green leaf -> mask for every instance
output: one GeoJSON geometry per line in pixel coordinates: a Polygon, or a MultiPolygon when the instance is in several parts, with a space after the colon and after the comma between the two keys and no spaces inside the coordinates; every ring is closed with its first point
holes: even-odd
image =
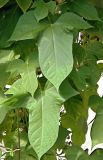
{"type": "Polygon", "coordinates": [[[70,29],[76,28],[77,29],[87,29],[93,27],[89,24],[79,16],[74,13],[70,12],[67,12],[63,14],[58,18],[59,19],[55,22],[58,24],[62,24],[64,26],[68,27],[70,29]]]}
{"type": "Polygon", "coordinates": [[[92,55],[93,56],[97,58],[96,61],[98,59],[102,59],[103,48],[103,44],[101,42],[96,41],[89,43],[85,49],[87,56],[88,60],[90,56],[90,60],[92,55]]]}
{"type": "Polygon", "coordinates": [[[51,85],[46,87],[45,92],[43,92],[41,93],[41,97],[32,107],[29,114],[29,131],[28,136],[29,134],[29,140],[33,148],[36,152],[38,156],[39,160],[40,160],[41,156],[45,153],[52,147],[56,140],[58,136],[59,122],[59,118],[61,102],[62,102],[60,97],[56,91],[56,89],[52,86],[51,85]]]}
{"type": "Polygon", "coordinates": [[[23,60],[19,59],[15,59],[11,61],[10,61],[7,68],[7,72],[9,72],[13,73],[17,72],[17,74],[23,73],[25,70],[26,66],[23,60]]]}
{"type": "Polygon", "coordinates": [[[10,0],[0,0],[0,8],[1,8],[10,0]]]}
{"type": "Polygon", "coordinates": [[[103,150],[102,149],[98,149],[96,150],[89,156],[89,160],[102,160],[103,154],[103,150]]]}
{"type": "Polygon", "coordinates": [[[78,119],[76,119],[72,116],[74,115],[72,115],[68,113],[69,114],[66,114],[62,117],[61,122],[62,120],[62,125],[63,127],[68,129],[69,128],[73,129],[72,130],[72,143],[78,146],[81,146],[85,141],[85,137],[86,131],[85,126],[86,128],[86,121],[84,121],[84,119],[81,115],[81,118],[79,115],[78,119]]]}
{"type": "Polygon", "coordinates": [[[21,9],[22,9],[23,13],[24,11],[25,13],[30,6],[32,2],[32,0],[21,0],[23,1],[19,0],[16,0],[16,1],[21,9]]]}
{"type": "Polygon", "coordinates": [[[50,154],[45,154],[41,160],[57,160],[56,157],[56,155],[50,154]]]}
{"type": "Polygon", "coordinates": [[[72,80],[76,87],[78,89],[82,91],[82,90],[86,89],[86,81],[82,79],[78,71],[74,69],[73,69],[70,75],[70,79],[72,80]]]}
{"type": "Polygon", "coordinates": [[[33,102],[35,102],[30,98],[31,97],[26,94],[22,94],[18,96],[13,96],[10,98],[5,98],[0,104],[0,125],[4,119],[6,115],[11,109],[22,108],[26,108],[28,105],[28,109],[32,103],[33,102]]]}
{"type": "Polygon", "coordinates": [[[33,57],[29,57],[29,60],[28,58],[25,65],[25,69],[23,73],[21,73],[21,78],[19,79],[15,82],[13,84],[11,87],[5,94],[12,94],[16,95],[21,94],[25,93],[24,94],[28,92],[31,93],[32,97],[34,94],[34,93],[38,86],[37,79],[35,71],[34,64],[33,65],[32,60],[31,58],[33,57]]]}
{"type": "Polygon", "coordinates": [[[12,60],[13,60],[14,56],[14,51],[12,50],[5,50],[1,49],[0,52],[0,63],[6,63],[12,60]]]}
{"type": "Polygon", "coordinates": [[[66,158],[69,160],[69,159],[72,160],[89,160],[89,158],[88,154],[85,153],[81,148],[76,146],[71,146],[73,147],[69,147],[67,151],[66,149],[66,158]]]}
{"type": "Polygon", "coordinates": [[[65,141],[68,135],[68,133],[67,129],[66,129],[61,126],[60,125],[59,130],[58,137],[56,142],[53,147],[54,149],[54,146],[56,150],[58,148],[59,149],[63,149],[65,146],[65,141]]]}
{"type": "MultiPolygon", "coordinates": [[[[38,54],[38,49],[35,43],[35,40],[33,39],[28,39],[30,40],[18,41],[14,47],[14,50],[16,54],[21,56],[22,58],[22,60],[27,61],[28,61],[29,58],[30,60],[30,62],[29,62],[31,66],[33,66],[35,69],[39,67],[38,54]]],[[[18,68],[20,68],[19,65],[18,68]]]]}
{"type": "Polygon", "coordinates": [[[83,0],[75,0],[77,1],[73,1],[72,5],[70,7],[71,10],[77,13],[83,17],[89,20],[100,20],[100,19],[98,15],[96,8],[92,5],[92,3],[85,1],[87,0],[81,1],[83,0]]]}
{"type": "Polygon", "coordinates": [[[56,4],[56,2],[54,1],[50,1],[46,3],[48,10],[50,13],[55,14],[56,4]]]}
{"type": "Polygon", "coordinates": [[[48,9],[46,3],[43,2],[45,1],[38,1],[36,4],[36,9],[34,10],[34,14],[38,22],[42,19],[43,19],[48,16],[48,9]]]}
{"type": "Polygon", "coordinates": [[[102,98],[97,95],[92,95],[92,97],[91,95],[89,99],[88,106],[89,106],[93,109],[92,110],[96,111],[99,106],[103,104],[103,98],[102,98]]]}
{"type": "Polygon", "coordinates": [[[28,39],[32,39],[36,37],[40,31],[42,31],[47,25],[48,24],[40,23],[42,24],[38,23],[37,22],[34,15],[34,11],[28,11],[28,12],[22,15],[19,20],[12,35],[9,40],[10,41],[15,41],[28,39]]]}
{"type": "Polygon", "coordinates": [[[93,147],[98,144],[103,143],[103,136],[102,132],[103,128],[102,121],[103,123],[103,109],[101,105],[98,107],[98,109],[96,113],[96,117],[93,124],[91,132],[92,143],[92,147],[93,147]]]}
{"type": "Polygon", "coordinates": [[[67,128],[71,128],[72,130],[72,143],[76,145],[80,145],[79,146],[84,143],[85,139],[86,129],[86,111],[83,107],[83,105],[82,101],[79,100],[79,96],[77,100],[77,97],[72,97],[72,98],[65,102],[64,106],[66,110],[66,112],[63,116],[62,114],[61,121],[61,123],[63,127],[69,129],[67,128]]]}
{"type": "Polygon", "coordinates": [[[6,115],[9,110],[10,109],[8,109],[5,107],[3,105],[3,108],[1,104],[0,107],[0,113],[3,113],[1,114],[0,115],[0,125],[2,123],[6,115]]]}
{"type": "MultiPolygon", "coordinates": [[[[22,151],[20,155],[20,160],[38,160],[36,158],[32,156],[27,154],[26,151],[22,151]]],[[[17,159],[15,156],[15,160],[18,160],[18,156],[17,154],[17,159]]]]}
{"type": "Polygon", "coordinates": [[[2,75],[2,78],[0,78],[0,88],[4,89],[5,85],[8,84],[8,80],[10,75],[11,74],[7,72],[7,68],[8,64],[6,63],[0,63],[0,75],[2,75]]]}
{"type": "Polygon", "coordinates": [[[72,97],[77,95],[78,94],[80,93],[76,91],[71,85],[68,80],[67,78],[66,80],[64,80],[59,89],[60,90],[60,94],[62,98],[63,96],[64,100],[65,101],[72,97]]]}
{"type": "Polygon", "coordinates": [[[0,12],[0,48],[4,48],[9,46],[13,43],[8,41],[13,32],[18,20],[20,16],[20,12],[19,12],[18,8],[12,7],[14,8],[8,9],[10,10],[5,10],[5,12],[3,11],[4,12],[0,12]]]}
{"type": "Polygon", "coordinates": [[[76,43],[74,43],[73,45],[73,49],[74,61],[76,67],[77,65],[78,69],[81,65],[82,67],[82,65],[85,60],[86,55],[85,50],[80,44],[76,43]]]}
{"type": "Polygon", "coordinates": [[[98,7],[100,8],[98,9],[103,8],[103,1],[101,0],[97,1],[99,0],[91,0],[91,2],[95,4],[96,7],[98,7]]]}
{"type": "Polygon", "coordinates": [[[73,66],[72,48],[72,46],[73,36],[71,32],[66,33],[60,26],[55,24],[51,24],[44,32],[40,40],[39,45],[39,61],[41,69],[45,77],[58,89],[63,80],[66,78],[71,71],[73,66]]]}
{"type": "Polygon", "coordinates": [[[33,97],[35,90],[36,90],[38,85],[36,76],[34,71],[32,71],[30,72],[27,68],[27,70],[28,71],[23,74],[22,75],[21,79],[19,79],[15,82],[13,84],[9,90],[5,92],[5,94],[9,94],[18,95],[22,93],[22,94],[25,93],[23,94],[30,92],[33,97]]]}

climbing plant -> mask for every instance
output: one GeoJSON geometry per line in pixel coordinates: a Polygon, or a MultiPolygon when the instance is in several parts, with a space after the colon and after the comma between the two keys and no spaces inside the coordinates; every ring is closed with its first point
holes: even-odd
{"type": "Polygon", "coordinates": [[[103,0],[21,0],[0,0],[0,136],[1,160],[4,156],[4,160],[55,160],[58,156],[57,149],[61,149],[67,160],[102,160],[103,156],[103,151],[97,148],[93,153],[92,151],[96,145],[103,143],[103,99],[97,93],[97,83],[103,71],[103,63],[96,63],[103,58],[103,0]],[[93,121],[93,125],[91,131],[92,144],[91,149],[91,156],[87,152],[80,148],[85,141],[85,136],[88,126],[87,124],[88,112],[89,107],[96,112],[96,116],[93,121]],[[65,141],[71,133],[72,134],[70,142],[65,141]]]}

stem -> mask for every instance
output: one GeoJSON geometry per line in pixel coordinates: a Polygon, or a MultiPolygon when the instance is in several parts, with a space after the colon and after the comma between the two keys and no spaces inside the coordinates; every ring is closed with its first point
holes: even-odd
{"type": "Polygon", "coordinates": [[[17,111],[17,121],[18,133],[18,150],[19,148],[18,153],[18,160],[20,160],[20,136],[19,123],[19,111],[17,111]]]}

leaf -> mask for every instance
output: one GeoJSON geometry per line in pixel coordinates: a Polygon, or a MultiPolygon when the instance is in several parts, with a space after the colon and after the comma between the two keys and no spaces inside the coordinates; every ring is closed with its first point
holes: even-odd
{"type": "Polygon", "coordinates": [[[68,135],[68,133],[67,129],[66,129],[61,126],[60,125],[59,130],[58,137],[56,142],[53,147],[54,149],[54,146],[56,150],[58,148],[59,149],[63,149],[65,146],[65,141],[68,135]]]}
{"type": "MultiPolygon", "coordinates": [[[[100,59],[102,59],[103,45],[101,42],[95,41],[90,43],[89,43],[85,49],[85,50],[88,55],[87,54],[89,60],[89,56],[92,56],[91,55],[96,57],[97,59],[95,60],[100,59]]],[[[92,57],[90,57],[90,58],[91,58],[92,57]]]]}
{"type": "Polygon", "coordinates": [[[39,67],[38,56],[38,49],[35,43],[35,40],[33,39],[29,40],[19,41],[18,44],[17,42],[14,48],[14,50],[16,54],[21,56],[24,61],[28,61],[29,58],[31,61],[32,62],[28,62],[33,66],[34,66],[35,69],[39,67]]]}
{"type": "Polygon", "coordinates": [[[103,143],[103,134],[102,133],[103,127],[102,123],[103,119],[103,109],[101,104],[98,108],[98,109],[96,113],[96,117],[93,124],[91,132],[92,144],[92,148],[98,144],[103,143]]]}
{"type": "Polygon", "coordinates": [[[40,160],[41,156],[45,153],[52,147],[56,140],[58,136],[59,122],[59,118],[61,102],[62,102],[60,97],[56,91],[56,89],[52,86],[48,86],[47,88],[46,86],[45,92],[43,92],[41,93],[41,97],[32,107],[29,114],[29,132],[28,134],[30,143],[37,154],[39,159],[40,160]]]}
{"type": "Polygon", "coordinates": [[[85,153],[81,148],[76,146],[72,146],[71,148],[70,146],[66,152],[66,158],[69,160],[69,159],[72,160],[89,160],[89,158],[88,154],[85,153]]]}
{"type": "Polygon", "coordinates": [[[7,107],[2,107],[2,105],[0,105],[0,113],[3,113],[1,114],[0,115],[0,125],[2,123],[6,115],[9,110],[10,109],[5,108],[7,107]]]}
{"type": "Polygon", "coordinates": [[[71,10],[77,13],[83,17],[89,20],[100,20],[99,16],[98,15],[96,8],[92,5],[92,3],[85,1],[87,0],[83,1],[81,0],[77,0],[73,2],[70,7],[71,10]]]}
{"type": "Polygon", "coordinates": [[[0,8],[1,8],[10,0],[0,0],[0,8]]]}
{"type": "Polygon", "coordinates": [[[36,37],[40,31],[42,31],[47,25],[48,24],[40,23],[42,24],[38,23],[37,22],[34,15],[34,11],[28,11],[28,12],[22,15],[19,20],[12,35],[9,40],[10,41],[15,41],[28,39],[32,39],[36,37]]]}
{"type": "Polygon", "coordinates": [[[16,72],[19,74],[24,72],[25,70],[26,65],[25,64],[23,60],[19,59],[15,59],[11,61],[10,61],[7,68],[7,72],[15,73],[16,72]]]}
{"type": "Polygon", "coordinates": [[[32,66],[32,60],[31,58],[33,57],[28,57],[30,58],[26,61],[25,68],[25,69],[23,73],[21,73],[21,78],[19,79],[15,82],[13,84],[11,87],[5,94],[12,94],[16,95],[21,94],[25,93],[24,94],[28,92],[31,93],[32,97],[34,94],[34,93],[38,86],[37,79],[35,71],[34,63],[32,66]]]}
{"type": "Polygon", "coordinates": [[[72,80],[76,87],[78,89],[82,91],[85,89],[86,89],[86,84],[87,84],[85,80],[81,78],[81,77],[78,71],[74,69],[73,69],[70,75],[70,79],[72,80]]]}
{"type": "MultiPolygon", "coordinates": [[[[30,155],[29,155],[24,151],[22,151],[21,154],[20,159],[23,160],[38,160],[36,158],[30,155]]],[[[17,154],[17,159],[15,156],[15,160],[18,160],[18,156],[17,154]]]]}
{"type": "Polygon", "coordinates": [[[98,0],[91,0],[92,2],[93,3],[94,3],[96,7],[98,7],[100,8],[98,9],[103,8],[103,1],[101,0],[99,0],[99,3],[98,0]]]}
{"type": "Polygon", "coordinates": [[[37,88],[38,84],[37,83],[37,79],[34,71],[30,72],[27,68],[27,72],[26,72],[23,74],[21,79],[19,79],[15,82],[13,84],[9,90],[5,92],[5,94],[9,94],[18,95],[22,93],[22,94],[29,93],[27,92],[31,93],[32,97],[34,93],[37,88]]]}
{"type": "Polygon", "coordinates": [[[59,91],[62,98],[63,96],[64,100],[65,101],[72,97],[77,95],[78,94],[80,93],[78,92],[73,88],[72,87],[68,80],[66,80],[68,79],[64,80],[59,89],[61,91],[59,91]]]}
{"type": "Polygon", "coordinates": [[[76,97],[72,97],[72,98],[65,102],[64,106],[66,110],[66,112],[63,116],[62,114],[61,121],[61,123],[63,127],[69,129],[67,128],[71,128],[72,132],[72,143],[78,146],[79,144],[79,146],[83,144],[85,140],[86,128],[87,127],[86,124],[86,119],[87,119],[86,115],[86,111],[83,107],[82,101],[79,100],[79,96],[78,98],[76,97]]]}
{"type": "Polygon", "coordinates": [[[89,156],[89,160],[102,160],[103,154],[103,150],[101,149],[97,149],[89,156]]]}
{"type": "Polygon", "coordinates": [[[85,60],[86,55],[85,50],[79,43],[74,43],[73,46],[73,50],[74,60],[75,66],[78,66],[78,69],[80,65],[81,66],[85,60]],[[78,64],[79,65],[77,65],[77,64],[78,64]]]}
{"type": "Polygon", "coordinates": [[[99,106],[103,104],[103,98],[102,98],[97,95],[92,95],[92,97],[91,95],[89,99],[88,106],[89,106],[93,109],[92,110],[96,111],[99,106]]]}
{"type": "Polygon", "coordinates": [[[6,63],[12,60],[13,60],[14,56],[14,51],[12,50],[8,50],[4,49],[6,50],[1,49],[0,52],[0,63],[6,63]]]}
{"type": "Polygon", "coordinates": [[[59,26],[55,24],[51,24],[44,32],[40,40],[39,45],[39,61],[41,69],[45,77],[58,89],[63,80],[66,78],[71,71],[73,66],[72,48],[73,37],[72,33],[69,32],[67,33],[59,26]]]}
{"type": "Polygon", "coordinates": [[[38,22],[42,19],[43,19],[48,16],[48,9],[46,3],[43,2],[45,1],[38,1],[36,4],[36,9],[34,10],[34,14],[38,22]]]}
{"type": "Polygon", "coordinates": [[[73,28],[80,29],[87,29],[93,27],[85,21],[79,16],[74,13],[70,12],[67,12],[63,14],[58,18],[59,19],[55,22],[58,24],[62,24],[64,26],[68,27],[70,29],[75,29],[73,28]]]}
{"type": "Polygon", "coordinates": [[[74,144],[78,146],[81,146],[85,141],[86,128],[85,130],[86,123],[84,122],[84,118],[81,116],[80,118],[80,115],[77,121],[73,116],[74,115],[72,115],[68,113],[69,114],[65,114],[62,118],[61,120],[62,122],[62,126],[67,129],[70,128],[72,131],[72,144],[74,144]]]}
{"type": "Polygon", "coordinates": [[[29,68],[30,66],[29,65],[29,61],[27,64],[27,68],[25,73],[20,76],[22,76],[22,80],[25,82],[22,82],[23,85],[27,92],[28,90],[29,94],[30,92],[33,97],[34,93],[38,86],[38,84],[36,74],[34,69],[33,71],[29,68]]]}
{"type": "Polygon", "coordinates": [[[48,154],[44,155],[44,157],[40,160],[57,160],[56,157],[56,155],[51,154],[48,154]]]}
{"type": "Polygon", "coordinates": [[[0,125],[4,119],[6,115],[11,109],[20,108],[26,108],[28,105],[28,109],[32,103],[33,102],[35,102],[30,98],[31,97],[26,94],[21,95],[23,94],[20,95],[18,96],[13,96],[9,98],[5,98],[0,104],[0,125]]]}
{"type": "Polygon", "coordinates": [[[6,63],[0,63],[0,75],[2,75],[2,78],[0,78],[0,88],[4,89],[4,88],[8,81],[10,75],[11,74],[7,72],[6,73],[8,64],[6,63]]]}
{"type": "Polygon", "coordinates": [[[56,4],[56,2],[54,1],[50,1],[46,3],[48,10],[50,13],[55,14],[56,4]]]}
{"type": "Polygon", "coordinates": [[[22,9],[23,12],[26,12],[27,10],[27,8],[28,10],[32,2],[32,0],[21,0],[23,1],[19,0],[16,0],[16,1],[21,9],[22,9]]]}
{"type": "Polygon", "coordinates": [[[10,47],[9,46],[13,43],[8,41],[13,32],[18,20],[20,16],[20,13],[17,8],[13,7],[13,8],[6,10],[2,12],[0,12],[0,48],[10,47]]]}

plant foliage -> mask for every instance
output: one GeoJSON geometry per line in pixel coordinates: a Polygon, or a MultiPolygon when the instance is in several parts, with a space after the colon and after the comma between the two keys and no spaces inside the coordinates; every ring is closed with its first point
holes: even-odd
{"type": "Polygon", "coordinates": [[[57,153],[57,149],[62,149],[65,156],[68,160],[102,160],[103,156],[103,150],[97,149],[89,156],[86,152],[81,149],[81,145],[85,142],[85,136],[87,129],[88,108],[90,107],[97,113],[91,130],[92,148],[101,143],[103,143],[103,127],[102,123],[103,119],[103,99],[98,96],[97,91],[97,83],[103,71],[103,64],[97,64],[97,61],[103,59],[103,1],[91,0],[11,0],[0,0],[0,142],[3,142],[5,150],[4,155],[1,151],[1,157],[5,156],[5,160],[56,160],[57,153]],[[72,136],[71,145],[65,141],[69,133],[67,128],[71,128],[72,136]],[[61,111],[61,107],[64,107],[64,111],[61,111]]]}

